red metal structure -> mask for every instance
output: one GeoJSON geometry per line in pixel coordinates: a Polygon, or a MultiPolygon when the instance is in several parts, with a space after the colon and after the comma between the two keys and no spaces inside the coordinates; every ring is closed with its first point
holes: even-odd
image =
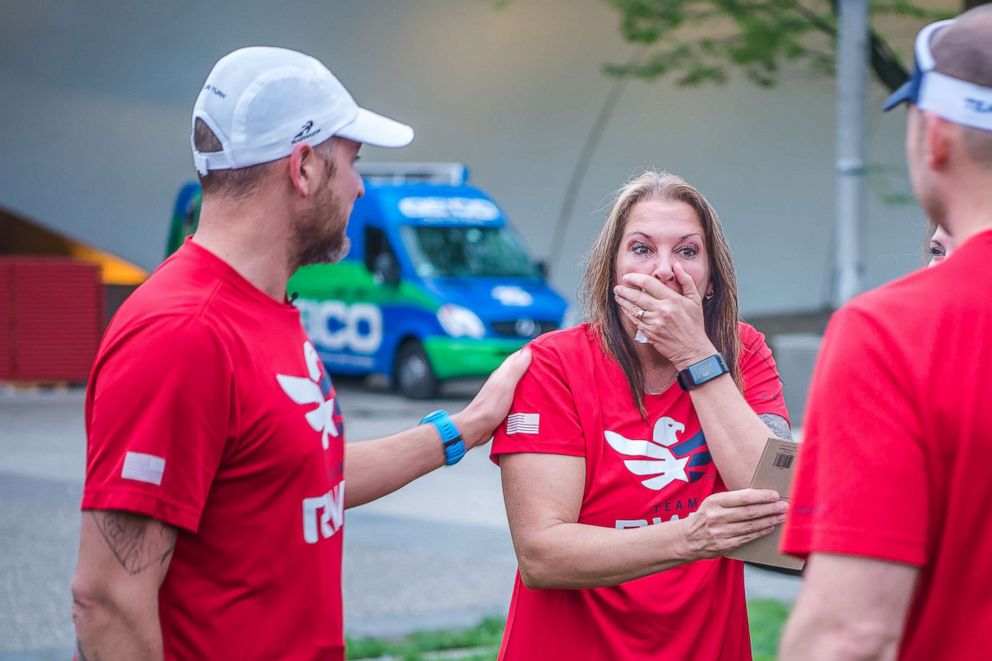
{"type": "Polygon", "coordinates": [[[0,258],[0,379],[16,381],[60,381],[86,383],[103,329],[105,293],[98,266],[70,258],[13,256],[0,258]]]}

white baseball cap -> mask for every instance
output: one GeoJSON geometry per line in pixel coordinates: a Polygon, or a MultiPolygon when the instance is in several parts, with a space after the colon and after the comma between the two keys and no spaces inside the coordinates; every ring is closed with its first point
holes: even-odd
{"type": "Polygon", "coordinates": [[[315,58],[293,50],[273,47],[248,47],[234,51],[220,59],[210,72],[194,105],[192,121],[200,119],[210,127],[222,145],[222,151],[205,153],[197,150],[191,134],[194,163],[201,176],[213,170],[235,169],[272,161],[289,155],[296,144],[305,141],[313,147],[335,135],[381,147],[401,147],[410,143],[415,135],[411,127],[359,107],[344,87],[324,65],[315,58]]]}

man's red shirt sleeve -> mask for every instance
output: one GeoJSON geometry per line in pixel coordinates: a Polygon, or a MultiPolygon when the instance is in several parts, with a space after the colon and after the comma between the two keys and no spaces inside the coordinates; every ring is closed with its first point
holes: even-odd
{"type": "Polygon", "coordinates": [[[893,333],[855,305],[836,312],[826,333],[811,384],[804,437],[798,463],[791,509],[782,546],[784,551],[803,557],[813,552],[850,554],[913,564],[924,563],[927,540],[930,496],[920,418],[912,391],[915,380],[893,333]]]}
{"type": "Polygon", "coordinates": [[[196,532],[200,516],[235,420],[233,383],[230,361],[216,334],[199,318],[176,317],[159,319],[105,342],[93,371],[87,396],[87,468],[82,509],[116,509],[145,514],[170,525],[196,532]]]}

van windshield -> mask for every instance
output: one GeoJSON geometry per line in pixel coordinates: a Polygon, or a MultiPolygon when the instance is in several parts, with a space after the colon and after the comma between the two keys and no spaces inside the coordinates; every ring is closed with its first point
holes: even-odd
{"type": "Polygon", "coordinates": [[[525,251],[519,239],[513,231],[506,227],[467,227],[457,226],[431,227],[402,225],[401,231],[402,236],[418,274],[422,277],[453,276],[482,276],[525,277],[538,275],[537,266],[525,251]]]}

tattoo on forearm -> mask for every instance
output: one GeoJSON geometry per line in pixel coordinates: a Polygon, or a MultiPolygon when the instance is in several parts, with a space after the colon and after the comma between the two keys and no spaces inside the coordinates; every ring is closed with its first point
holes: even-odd
{"type": "Polygon", "coordinates": [[[781,416],[774,414],[759,414],[759,418],[763,421],[776,437],[787,440],[793,440],[792,432],[788,422],[781,416]]]}
{"type": "Polygon", "coordinates": [[[146,517],[125,512],[109,511],[91,511],[90,513],[104,539],[120,564],[131,575],[139,574],[153,565],[165,563],[173,551],[175,544],[175,531],[157,524],[146,517]]]}

